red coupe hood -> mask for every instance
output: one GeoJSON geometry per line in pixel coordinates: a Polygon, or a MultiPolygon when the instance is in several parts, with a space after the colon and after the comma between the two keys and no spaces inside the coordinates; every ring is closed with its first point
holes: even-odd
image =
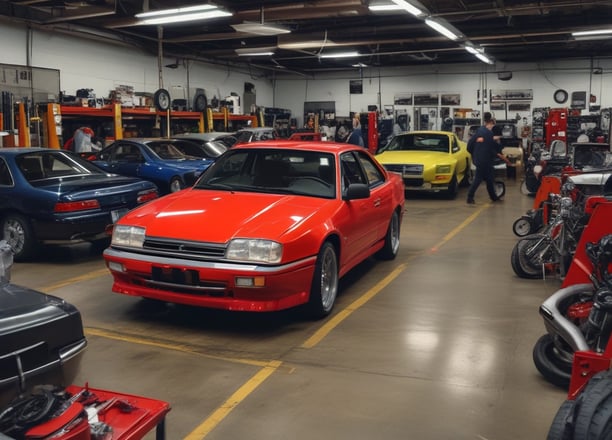
{"type": "Polygon", "coordinates": [[[146,235],[150,236],[223,243],[235,237],[248,237],[267,238],[276,240],[302,223],[309,220],[315,213],[325,211],[325,206],[332,202],[318,198],[300,196],[189,189],[161,198],[131,212],[120,220],[119,224],[128,224],[146,227],[146,235]]]}

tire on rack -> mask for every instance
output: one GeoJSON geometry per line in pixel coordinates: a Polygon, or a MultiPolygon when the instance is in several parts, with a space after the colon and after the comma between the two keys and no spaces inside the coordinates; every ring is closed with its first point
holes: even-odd
{"type": "Polygon", "coordinates": [[[169,109],[171,104],[171,100],[169,92],[165,89],[158,89],[154,94],[153,101],[156,108],[160,111],[165,111],[169,109]]]}
{"type": "Polygon", "coordinates": [[[543,236],[540,234],[532,234],[524,237],[517,241],[513,248],[511,255],[511,264],[513,269],[517,276],[527,279],[537,279],[542,277],[542,269],[529,260],[526,255],[527,250],[532,242],[540,240],[543,236]]]}
{"type": "Polygon", "coordinates": [[[552,338],[548,333],[539,338],[533,348],[532,355],[535,366],[542,376],[550,383],[556,386],[567,390],[569,386],[571,377],[572,363],[564,360],[558,354],[552,338]]]}
{"type": "Polygon", "coordinates": [[[565,400],[560,407],[555,416],[551,424],[546,440],[573,440],[573,417],[575,410],[575,400],[565,400]]]}
{"type": "Polygon", "coordinates": [[[199,93],[195,96],[193,104],[194,110],[194,111],[198,112],[202,112],[206,110],[208,104],[207,103],[207,99],[205,94],[203,93],[199,93]]]}
{"type": "Polygon", "coordinates": [[[392,260],[397,256],[400,244],[400,223],[398,211],[393,211],[385,237],[384,247],[376,253],[376,257],[382,260],[392,260]]]}
{"type": "Polygon", "coordinates": [[[578,409],[575,419],[574,438],[595,440],[608,439],[612,439],[612,376],[608,370],[595,374],[588,382],[586,386],[576,400],[578,409]]]}
{"type": "Polygon", "coordinates": [[[7,213],[2,220],[2,238],[6,241],[13,251],[13,259],[16,261],[25,261],[31,259],[39,247],[39,243],[34,235],[33,229],[28,219],[21,214],[13,213],[7,213]]]}
{"type": "Polygon", "coordinates": [[[339,279],[338,262],[336,249],[330,241],[325,241],[321,247],[315,264],[315,268],[309,296],[309,301],[307,305],[308,313],[313,319],[320,319],[330,314],[334,305],[338,291],[339,279]]]}

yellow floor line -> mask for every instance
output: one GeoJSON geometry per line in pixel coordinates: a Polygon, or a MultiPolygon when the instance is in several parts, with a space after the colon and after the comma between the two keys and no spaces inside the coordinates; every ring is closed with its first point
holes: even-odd
{"type": "Polygon", "coordinates": [[[149,346],[196,355],[211,359],[226,361],[234,363],[245,364],[259,367],[268,365],[269,361],[261,361],[239,358],[234,358],[204,354],[200,353],[185,345],[166,343],[138,337],[119,334],[115,332],[110,332],[105,330],[94,328],[86,328],[85,332],[87,336],[95,336],[141,345],[149,346]]]}
{"type": "Polygon", "coordinates": [[[45,287],[39,290],[48,293],[74,283],[90,280],[105,275],[110,275],[109,269],[105,268],[97,270],[75,277],[70,278],[65,280],[45,287]]]}
{"type": "Polygon", "coordinates": [[[184,438],[184,440],[201,440],[209,433],[243,401],[283,364],[281,361],[271,361],[246,382],[219,407],[201,424],[193,431],[184,438]]]}
{"type": "Polygon", "coordinates": [[[431,253],[435,252],[442,246],[449,241],[468,225],[476,219],[483,211],[492,205],[489,203],[478,208],[476,212],[471,215],[465,220],[442,238],[442,240],[432,247],[429,251],[431,253]]]}

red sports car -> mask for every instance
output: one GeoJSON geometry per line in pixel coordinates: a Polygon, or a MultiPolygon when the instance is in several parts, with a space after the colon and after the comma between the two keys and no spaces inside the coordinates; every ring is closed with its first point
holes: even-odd
{"type": "Polygon", "coordinates": [[[103,254],[114,279],[113,292],[169,302],[238,311],[276,311],[304,304],[314,317],[323,317],[331,312],[336,298],[339,278],[366,258],[375,255],[383,259],[394,259],[399,249],[400,229],[404,208],[404,185],[399,174],[387,172],[366,149],[353,145],[322,142],[297,142],[274,140],[236,146],[220,156],[192,187],[163,197],[125,215],[114,226],[111,245],[103,254]]]}

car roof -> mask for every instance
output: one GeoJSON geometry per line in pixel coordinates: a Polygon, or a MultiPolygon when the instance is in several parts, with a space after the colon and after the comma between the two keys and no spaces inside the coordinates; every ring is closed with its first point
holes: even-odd
{"type": "Polygon", "coordinates": [[[273,127],[251,127],[249,128],[244,128],[237,131],[238,132],[254,132],[269,131],[273,131],[277,130],[273,127]]]}
{"type": "Polygon", "coordinates": [[[174,138],[183,140],[185,139],[190,140],[188,139],[209,140],[216,140],[216,139],[234,135],[234,132],[206,132],[204,133],[186,133],[174,136],[174,138]]]}
{"type": "Polygon", "coordinates": [[[8,155],[15,156],[21,154],[35,152],[47,151],[67,153],[71,154],[65,150],[48,148],[40,147],[8,147],[6,148],[0,148],[3,155],[8,155]]]}
{"type": "Polygon", "coordinates": [[[367,149],[353,144],[343,143],[339,143],[324,141],[300,141],[278,140],[267,140],[250,143],[237,144],[236,146],[231,148],[232,151],[246,149],[290,149],[306,151],[316,151],[337,154],[346,151],[358,150],[363,151],[367,151],[367,149]]]}

